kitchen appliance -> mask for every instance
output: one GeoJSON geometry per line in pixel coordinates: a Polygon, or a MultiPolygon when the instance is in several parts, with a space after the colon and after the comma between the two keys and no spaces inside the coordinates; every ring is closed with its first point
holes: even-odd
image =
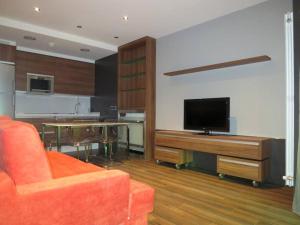
{"type": "Polygon", "coordinates": [[[54,91],[54,76],[38,74],[27,73],[27,92],[33,94],[52,94],[54,91]]]}
{"type": "MultiPolygon", "coordinates": [[[[144,128],[145,130],[145,115],[144,113],[124,112],[119,112],[119,121],[122,122],[126,122],[130,124],[128,125],[129,131],[129,149],[135,151],[142,153],[144,153],[145,133],[144,128]]],[[[119,135],[120,139],[119,141],[119,145],[124,145],[124,147],[126,146],[127,142],[126,137],[127,139],[125,128],[120,127],[119,130],[119,135]]]]}
{"type": "Polygon", "coordinates": [[[0,63],[0,115],[7,115],[13,118],[14,118],[14,107],[15,91],[14,93],[15,87],[15,66],[11,64],[0,63]]]}

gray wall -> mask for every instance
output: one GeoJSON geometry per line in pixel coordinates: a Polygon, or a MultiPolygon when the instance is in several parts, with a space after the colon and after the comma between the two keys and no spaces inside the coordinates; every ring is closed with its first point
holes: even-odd
{"type": "Polygon", "coordinates": [[[157,70],[156,129],[170,129],[183,130],[183,100],[189,98],[231,97],[231,133],[243,135],[250,135],[265,136],[281,138],[285,138],[285,69],[284,14],[292,9],[292,0],[272,0],[255,6],[197,26],[164,37],[157,40],[157,70]],[[272,61],[268,62],[241,66],[173,77],[162,76],[164,72],[239,59],[256,56],[266,54],[272,57],[272,61]]]}
{"type": "MultiPolygon", "coordinates": [[[[299,85],[300,79],[299,80],[300,70],[300,1],[298,0],[294,0],[293,2],[294,22],[294,62],[295,68],[294,66],[295,78],[295,108],[295,146],[294,144],[295,152],[295,158],[294,156],[295,162],[295,177],[297,174],[297,159],[298,155],[299,137],[299,124],[300,126],[299,119],[299,99],[300,101],[299,94],[299,89],[300,83],[299,85]]],[[[298,162],[299,164],[300,166],[300,162],[298,162]]]]}

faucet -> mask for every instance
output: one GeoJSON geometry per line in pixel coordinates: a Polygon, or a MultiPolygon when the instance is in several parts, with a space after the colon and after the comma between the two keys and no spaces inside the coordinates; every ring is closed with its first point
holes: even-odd
{"type": "Polygon", "coordinates": [[[79,96],[77,99],[77,103],[75,105],[75,114],[78,114],[79,112],[79,106],[81,105],[79,100],[79,96]]]}

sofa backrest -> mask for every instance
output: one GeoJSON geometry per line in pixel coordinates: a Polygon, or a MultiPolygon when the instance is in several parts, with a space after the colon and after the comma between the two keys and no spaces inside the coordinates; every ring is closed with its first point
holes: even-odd
{"type": "Polygon", "coordinates": [[[11,118],[9,116],[5,115],[0,115],[0,121],[7,120],[11,120],[11,118]]]}
{"type": "Polygon", "coordinates": [[[24,184],[31,183],[48,180],[52,178],[49,164],[41,141],[38,133],[34,126],[30,124],[16,121],[8,121],[6,122],[0,121],[0,168],[6,172],[16,184],[24,184]]]}

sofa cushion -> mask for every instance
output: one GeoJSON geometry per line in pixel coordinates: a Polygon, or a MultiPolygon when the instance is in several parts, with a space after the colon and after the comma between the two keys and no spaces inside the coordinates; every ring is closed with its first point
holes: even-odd
{"type": "Polygon", "coordinates": [[[12,121],[8,123],[1,123],[0,128],[0,166],[11,178],[16,184],[25,184],[48,180],[52,178],[50,169],[48,161],[41,141],[39,135],[34,126],[26,123],[16,121],[12,121]]]}
{"type": "Polygon", "coordinates": [[[144,214],[151,212],[153,210],[154,194],[154,189],[151,187],[145,184],[131,179],[130,182],[130,186],[129,207],[129,217],[128,215],[129,220],[133,220],[144,214]]]}
{"type": "Polygon", "coordinates": [[[57,178],[71,176],[79,174],[100,171],[104,170],[106,169],[93,165],[94,164],[85,163],[70,156],[60,153],[52,151],[48,152],[47,151],[47,155],[53,178],[57,178]]]}
{"type": "Polygon", "coordinates": [[[0,120],[0,127],[4,127],[11,126],[11,122],[12,123],[15,121],[7,120],[0,120]]]}

